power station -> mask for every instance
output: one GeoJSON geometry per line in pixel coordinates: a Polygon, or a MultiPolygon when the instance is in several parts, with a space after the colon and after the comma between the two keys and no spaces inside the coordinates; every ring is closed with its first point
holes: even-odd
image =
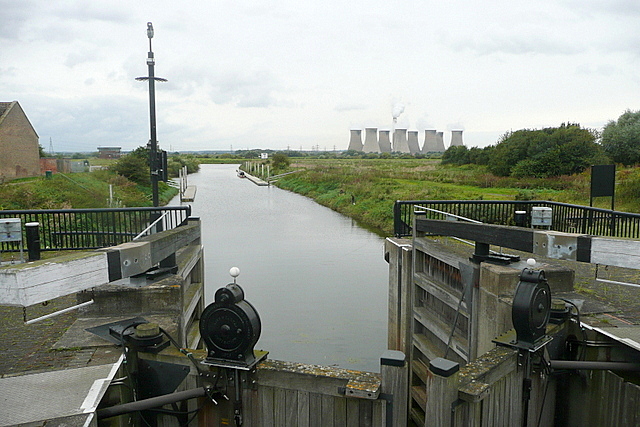
{"type": "MultiPolygon", "coordinates": [[[[367,153],[377,153],[394,152],[407,153],[412,155],[434,153],[441,153],[445,151],[444,138],[444,132],[433,129],[426,129],[424,132],[424,138],[421,145],[419,139],[419,130],[408,130],[405,128],[395,128],[392,135],[393,141],[390,140],[390,130],[379,130],[373,127],[368,127],[364,129],[365,134],[364,145],[362,141],[362,129],[351,129],[348,150],[352,150],[367,153]]],[[[463,130],[451,130],[451,136],[449,147],[454,146],[464,146],[463,137],[463,130]]]]}
{"type": "Polygon", "coordinates": [[[350,133],[351,134],[349,143],[348,150],[363,151],[363,146],[361,136],[361,130],[359,129],[352,129],[350,133]]]}

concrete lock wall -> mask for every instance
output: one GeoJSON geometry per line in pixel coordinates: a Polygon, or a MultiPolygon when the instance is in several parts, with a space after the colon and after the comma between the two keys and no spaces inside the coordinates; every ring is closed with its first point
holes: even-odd
{"type": "MultiPolygon", "coordinates": [[[[480,270],[479,300],[477,304],[478,318],[477,332],[478,336],[476,351],[478,355],[484,354],[494,348],[493,339],[512,328],[511,303],[520,274],[526,266],[526,262],[522,261],[505,266],[482,263],[480,270]]],[[[552,293],[573,291],[574,271],[562,266],[545,263],[540,263],[540,268],[544,270],[552,293]]]]}

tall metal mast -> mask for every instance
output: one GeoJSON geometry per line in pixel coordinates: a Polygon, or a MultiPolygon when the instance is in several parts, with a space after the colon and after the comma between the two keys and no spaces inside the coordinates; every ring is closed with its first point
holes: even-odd
{"type": "Polygon", "coordinates": [[[154,72],[155,61],[152,49],[152,40],[154,33],[152,22],[147,22],[147,35],[149,39],[149,50],[147,59],[148,73],[148,77],[137,77],[136,80],[141,81],[149,80],[149,99],[150,121],[150,139],[149,143],[150,153],[150,174],[152,189],[153,207],[159,206],[158,185],[160,178],[160,163],[158,153],[156,123],[155,94],[155,80],[166,82],[167,80],[159,77],[155,77],[154,72]]]}

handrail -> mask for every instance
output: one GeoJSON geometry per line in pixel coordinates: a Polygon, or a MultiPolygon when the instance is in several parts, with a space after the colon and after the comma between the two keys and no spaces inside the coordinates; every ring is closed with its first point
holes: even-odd
{"type": "Polygon", "coordinates": [[[268,177],[267,180],[269,182],[273,181],[276,178],[280,178],[280,177],[295,173],[302,171],[303,170],[294,170],[296,171],[292,171],[280,174],[274,175],[268,177]]]}
{"type": "Polygon", "coordinates": [[[26,320],[26,313],[25,315],[24,324],[29,325],[66,313],[73,310],[85,307],[94,303],[93,298],[91,300],[71,306],[51,313],[29,320],[26,320]]]}
{"type": "Polygon", "coordinates": [[[162,211],[188,211],[190,216],[190,206],[163,206],[161,207],[133,207],[111,208],[91,208],[69,209],[44,209],[22,210],[0,210],[0,216],[5,217],[18,216],[24,214],[40,214],[63,213],[90,213],[95,212],[99,213],[116,212],[142,212],[149,211],[153,212],[162,211]]]}
{"type": "MultiPolygon", "coordinates": [[[[142,232],[146,234],[153,225],[161,226],[166,230],[174,229],[184,223],[191,214],[191,205],[178,206],[119,208],[70,209],[21,210],[0,210],[0,218],[20,218],[23,227],[27,222],[39,222],[39,229],[40,247],[42,251],[77,250],[86,250],[112,246],[128,242],[142,232]]],[[[19,251],[18,242],[0,242],[0,251],[19,251]]],[[[26,245],[26,239],[24,231],[22,237],[22,243],[26,245]]]]}
{"type": "Polygon", "coordinates": [[[465,221],[475,223],[482,223],[481,221],[473,220],[473,219],[458,215],[453,214],[446,212],[434,209],[425,207],[420,205],[415,205],[414,208],[418,208],[413,210],[415,215],[420,208],[420,212],[427,211],[438,213],[442,214],[448,217],[451,217],[459,219],[465,221]]]}
{"type": "Polygon", "coordinates": [[[165,212],[142,231],[132,239],[134,241],[145,235],[147,231],[148,231],[157,224],[166,216],[168,212],[165,212]]]}
{"type": "Polygon", "coordinates": [[[431,209],[426,215],[457,215],[490,224],[515,225],[514,214],[516,210],[527,212],[524,226],[530,226],[532,207],[552,207],[552,222],[550,229],[563,232],[627,238],[640,238],[640,214],[616,211],[611,210],[550,201],[506,201],[472,200],[410,200],[408,201],[396,201],[394,205],[394,236],[399,237],[411,236],[412,232],[414,209],[416,205],[431,209]]]}

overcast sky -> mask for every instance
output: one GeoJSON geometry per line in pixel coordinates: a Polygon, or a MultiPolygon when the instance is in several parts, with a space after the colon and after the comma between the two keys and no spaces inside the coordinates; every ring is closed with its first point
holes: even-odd
{"type": "Polygon", "coordinates": [[[640,110],[640,4],[639,0],[440,1],[381,1],[377,0],[269,1],[90,1],[0,0],[0,101],[19,101],[40,136],[40,142],[48,152],[51,139],[55,151],[95,151],[97,146],[115,145],[127,150],[146,144],[149,138],[148,85],[133,78],[147,75],[147,21],[154,23],[155,74],[170,81],[156,84],[158,141],[163,149],[176,151],[260,148],[285,149],[347,149],[350,128],[374,127],[391,129],[393,106],[405,106],[397,125],[419,130],[421,144],[426,127],[444,131],[447,145],[451,129],[463,129],[466,146],[487,146],[509,130],[557,126],[569,120],[597,130],[629,109],[640,110]]]}

